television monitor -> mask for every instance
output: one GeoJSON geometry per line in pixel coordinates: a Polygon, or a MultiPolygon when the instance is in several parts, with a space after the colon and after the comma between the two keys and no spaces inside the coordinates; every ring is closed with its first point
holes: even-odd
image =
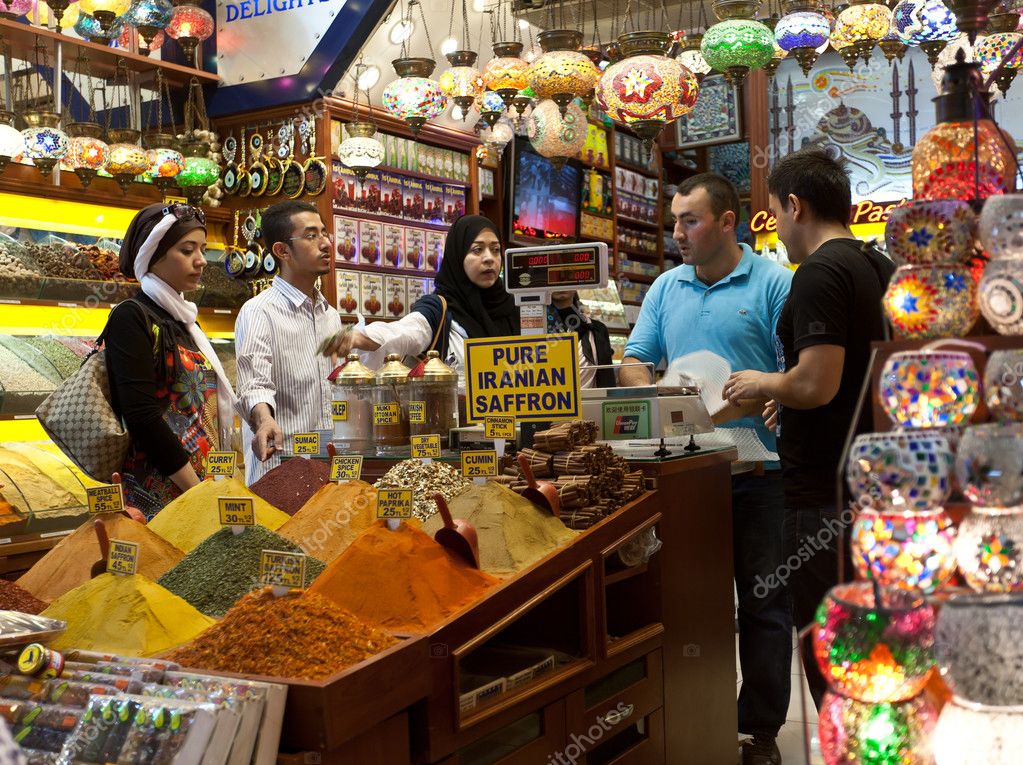
{"type": "Polygon", "coordinates": [[[578,166],[570,162],[558,169],[550,160],[535,152],[527,140],[519,138],[516,142],[511,174],[512,198],[512,239],[528,243],[543,240],[576,238],[577,234],[581,172],[578,166]]]}

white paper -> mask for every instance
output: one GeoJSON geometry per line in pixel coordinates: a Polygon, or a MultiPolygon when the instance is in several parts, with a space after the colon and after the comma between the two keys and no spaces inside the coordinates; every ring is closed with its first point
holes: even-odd
{"type": "Polygon", "coordinates": [[[702,350],[678,358],[672,361],[659,384],[669,386],[677,386],[695,383],[708,413],[712,416],[725,407],[727,403],[722,396],[724,386],[732,371],[730,363],[722,357],[710,351],[702,350]]]}
{"type": "MultiPolygon", "coordinates": [[[[753,428],[717,428],[713,433],[696,435],[695,442],[702,449],[714,449],[736,447],[738,451],[738,462],[772,462],[780,460],[778,454],[768,449],[763,443],[753,428]]],[[[624,442],[610,442],[615,452],[623,456],[643,454],[649,456],[659,448],[660,439],[646,439],[624,442]]],[[[674,456],[685,453],[681,449],[690,443],[689,436],[664,438],[664,442],[674,456]]]]}

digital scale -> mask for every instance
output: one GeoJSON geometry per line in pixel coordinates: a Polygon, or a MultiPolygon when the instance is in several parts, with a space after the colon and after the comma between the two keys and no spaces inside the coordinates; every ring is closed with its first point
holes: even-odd
{"type": "MultiPolygon", "coordinates": [[[[597,388],[581,390],[581,413],[583,418],[595,421],[600,427],[600,438],[605,441],[654,439],[661,442],[655,456],[668,456],[663,439],[674,436],[691,436],[686,451],[697,451],[694,435],[713,432],[714,428],[711,418],[697,390],[684,388],[666,389],[651,385],[631,388],[597,388]]],[[[503,272],[506,289],[512,294],[520,311],[521,335],[528,336],[546,334],[546,312],[553,292],[598,289],[606,288],[609,279],[608,248],[605,243],[587,243],[510,248],[505,251],[503,272]]]]}

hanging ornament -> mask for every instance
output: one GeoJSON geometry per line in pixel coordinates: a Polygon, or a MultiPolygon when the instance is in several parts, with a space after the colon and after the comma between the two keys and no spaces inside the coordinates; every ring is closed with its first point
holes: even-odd
{"type": "Polygon", "coordinates": [[[125,14],[131,5],[130,0],[79,0],[80,12],[93,16],[99,23],[103,32],[109,32],[115,20],[125,14]]]}
{"type": "Polygon", "coordinates": [[[88,120],[70,124],[67,131],[70,138],[69,150],[61,162],[76,174],[84,188],[88,188],[97,174],[105,166],[109,147],[102,138],[103,128],[96,120],[95,111],[95,94],[93,80],[89,75],[90,68],[87,56],[82,50],[76,59],[71,79],[73,87],[84,95],[88,87],[88,120]]]}
{"type": "Polygon", "coordinates": [[[715,14],[720,21],[706,30],[701,43],[701,51],[705,60],[715,70],[723,73],[730,83],[739,85],[749,72],[764,67],[773,57],[775,40],[774,35],[768,27],[752,18],[760,4],[759,0],[715,0],[713,7],[715,14]]]}
{"type": "Polygon", "coordinates": [[[1004,63],[997,76],[995,81],[1000,91],[1005,95],[1023,64],[1023,50],[1018,51],[1008,60],[1004,60],[1014,49],[1017,43],[1023,38],[1023,34],[1015,31],[1019,22],[1020,14],[1013,12],[991,14],[989,21],[989,33],[977,42],[974,50],[975,60],[980,63],[983,75],[987,80],[1004,63]]]}
{"type": "MultiPolygon", "coordinates": [[[[37,4],[38,24],[44,27],[48,27],[51,13],[59,35],[64,27],[73,27],[80,15],[79,3],[68,0],[46,0],[46,2],[37,4]]],[[[4,3],[0,2],[0,12],[4,8],[4,3]]]]}
{"type": "Polygon", "coordinates": [[[452,66],[441,74],[439,81],[440,88],[462,111],[463,122],[477,97],[483,93],[484,85],[481,73],[475,66],[477,55],[474,51],[461,50],[450,53],[445,56],[452,66]]]}
{"type": "Polygon", "coordinates": [[[905,701],[893,703],[875,703],[858,701],[828,690],[823,699],[819,715],[820,747],[826,765],[857,763],[877,765],[930,765],[934,762],[931,749],[931,737],[938,719],[938,710],[925,693],[905,701]]]}
{"type": "MultiPolygon", "coordinates": [[[[142,40],[138,47],[139,55],[148,56],[154,51],[160,49],[166,40],[166,36],[162,30],[158,30],[150,41],[142,40]]],[[[117,41],[117,45],[125,50],[129,50],[131,45],[131,38],[133,33],[138,33],[131,26],[125,25],[123,30],[117,41]]]]}
{"type": "MultiPolygon", "coordinates": [[[[144,55],[148,55],[150,51],[161,47],[155,41],[158,36],[162,37],[162,30],[166,29],[172,20],[175,10],[171,0],[135,0],[124,17],[125,22],[135,28],[140,36],[146,43],[144,55]]],[[[141,53],[144,46],[140,46],[141,53]]]]}
{"type": "Polygon", "coordinates": [[[849,47],[866,62],[869,62],[872,51],[879,41],[885,37],[890,30],[892,21],[892,11],[883,4],[861,0],[856,0],[837,16],[835,35],[840,34],[838,29],[844,30],[844,37],[849,47]]]}
{"type": "Polygon", "coordinates": [[[415,136],[427,121],[443,114],[447,106],[447,98],[439,84],[430,77],[435,67],[435,60],[427,58],[402,58],[394,60],[392,64],[400,79],[391,82],[385,89],[383,95],[385,109],[393,115],[405,121],[415,136]]]}
{"type": "Polygon", "coordinates": [[[0,111],[0,174],[5,170],[10,161],[23,154],[25,149],[23,134],[13,126],[15,117],[12,112],[0,111]]]}
{"type": "Polygon", "coordinates": [[[882,51],[887,61],[892,62],[896,57],[901,63],[908,48],[908,47],[900,38],[894,29],[890,29],[889,33],[878,42],[878,46],[882,51]]]}
{"type": "Polygon", "coordinates": [[[35,6],[36,0],[4,0],[0,0],[0,18],[5,18],[11,20],[15,20],[29,14],[35,6]]]}
{"type": "Polygon", "coordinates": [[[487,63],[482,72],[483,84],[487,90],[496,92],[503,100],[506,106],[510,106],[512,101],[519,91],[528,86],[527,72],[529,64],[520,57],[523,47],[522,43],[516,42],[497,42],[492,45],[496,57],[487,63]]]}
{"type": "Polygon", "coordinates": [[[155,186],[164,194],[176,184],[176,178],[185,168],[185,159],[181,152],[176,149],[176,141],[173,134],[158,132],[146,134],[143,140],[146,151],[148,166],[147,173],[155,186]]]}
{"type": "Polygon", "coordinates": [[[695,76],[677,60],[666,55],[672,43],[670,32],[638,31],[621,35],[618,39],[624,59],[608,66],[597,85],[597,104],[617,123],[627,126],[643,140],[649,150],[654,140],[664,127],[691,111],[695,105],[699,94],[699,84],[695,76]]]}
{"type": "Polygon", "coordinates": [[[786,13],[778,22],[775,28],[775,40],[779,46],[797,60],[805,76],[808,76],[819,55],[817,51],[822,46],[827,44],[831,33],[830,24],[824,15],[818,11],[816,5],[808,0],[791,0],[785,4],[786,13]]]}
{"type": "Polygon", "coordinates": [[[955,15],[957,26],[962,33],[966,34],[971,43],[975,42],[978,34],[986,28],[990,13],[1002,0],[946,0],[946,4],[955,15]]]}
{"type": "Polygon", "coordinates": [[[353,80],[355,90],[354,121],[347,126],[348,138],[342,141],[337,151],[338,159],[347,167],[353,171],[360,181],[364,180],[368,172],[380,165],[385,160],[385,148],[375,137],[376,129],[374,124],[369,121],[370,107],[369,91],[366,89],[367,113],[367,120],[363,122],[359,120],[359,88],[358,81],[365,66],[360,57],[353,80]]]}
{"type": "Polygon", "coordinates": [[[517,93],[512,100],[512,104],[519,119],[523,117],[525,111],[532,103],[536,96],[535,92],[529,87],[527,87],[517,93]]]}
{"type": "Polygon", "coordinates": [[[900,40],[907,45],[920,47],[926,54],[932,67],[937,63],[939,55],[949,42],[960,36],[955,17],[943,0],[901,0],[892,11],[891,31],[895,32],[900,40]]]}
{"type": "Polygon", "coordinates": [[[115,19],[108,30],[103,29],[98,19],[82,11],[73,27],[76,34],[88,41],[102,45],[107,45],[119,38],[126,28],[125,22],[119,18],[115,19]]]}
{"type": "Polygon", "coordinates": [[[190,82],[188,95],[185,107],[185,131],[181,149],[185,159],[184,168],[176,178],[177,184],[184,192],[190,204],[199,206],[210,187],[218,182],[220,175],[220,166],[210,156],[211,152],[210,139],[211,133],[202,88],[197,79],[193,78],[190,82]]]}
{"type": "Polygon", "coordinates": [[[600,71],[587,56],[579,51],[582,41],[582,33],[576,30],[553,30],[540,33],[538,40],[544,53],[530,65],[527,74],[528,81],[537,98],[553,100],[561,111],[562,117],[566,116],[569,105],[574,98],[583,96],[594,89],[601,76],[600,71]]]}
{"type": "Polygon", "coordinates": [[[166,34],[177,41],[194,67],[198,67],[196,53],[198,45],[209,38],[212,34],[214,29],[214,20],[210,14],[198,6],[189,4],[174,6],[172,17],[166,28],[166,34]]]}
{"type": "Polygon", "coordinates": [[[505,105],[503,100],[500,95],[493,91],[482,91],[475,101],[475,106],[479,110],[481,117],[486,124],[491,127],[501,119],[504,114],[505,105]]]}
{"type": "Polygon", "coordinates": [[[49,176],[57,162],[67,154],[70,142],[68,136],[60,128],[61,121],[50,85],[41,73],[51,70],[48,63],[48,48],[38,41],[34,48],[36,71],[40,73],[35,87],[29,86],[26,101],[31,102],[41,102],[39,107],[24,114],[23,118],[29,127],[22,132],[25,148],[24,156],[32,160],[44,176],[49,176]]]}
{"type": "Polygon", "coordinates": [[[126,195],[128,189],[138,176],[145,174],[149,169],[149,162],[145,152],[139,144],[141,132],[135,129],[125,128],[108,130],[109,149],[104,169],[116,180],[126,195]]]}
{"type": "Polygon", "coordinates": [[[701,51],[703,35],[699,34],[693,34],[686,37],[682,44],[682,48],[677,57],[678,62],[692,72],[699,83],[712,70],[705,60],[701,51]]]}
{"type": "Polygon", "coordinates": [[[547,99],[539,102],[533,110],[528,122],[527,135],[533,148],[541,155],[550,159],[555,166],[560,169],[568,159],[576,157],[584,146],[587,132],[587,120],[581,109],[574,103],[569,103],[563,116],[559,106],[552,100],[547,99]]]}

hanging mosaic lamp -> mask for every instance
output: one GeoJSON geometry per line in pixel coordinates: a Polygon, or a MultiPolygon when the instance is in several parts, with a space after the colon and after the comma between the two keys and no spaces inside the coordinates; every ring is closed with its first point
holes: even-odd
{"type": "Polygon", "coordinates": [[[185,168],[176,178],[177,184],[183,191],[190,204],[194,206],[200,206],[204,195],[210,186],[216,183],[220,176],[220,167],[208,156],[210,148],[207,143],[200,141],[192,141],[185,144],[182,148],[182,153],[185,158],[185,168]]]}
{"type": "Polygon", "coordinates": [[[451,66],[440,75],[439,84],[442,90],[462,111],[463,122],[476,99],[484,91],[484,83],[481,73],[475,66],[478,55],[475,51],[462,50],[452,52],[446,56],[451,66]]]}
{"type": "Polygon", "coordinates": [[[97,174],[104,166],[106,162],[109,148],[107,143],[102,138],[102,128],[100,124],[93,122],[76,122],[68,126],[68,132],[70,139],[69,150],[63,161],[75,173],[84,188],[88,188],[97,174]]]}
{"type": "Polygon", "coordinates": [[[760,4],[759,0],[715,0],[713,9],[720,22],[706,30],[701,43],[701,52],[708,65],[713,69],[723,73],[730,82],[738,86],[750,71],[761,68],[771,60],[774,54],[775,35],[766,25],[752,19],[760,4]]]}
{"type": "Polygon", "coordinates": [[[428,58],[401,58],[393,61],[392,65],[400,78],[388,84],[383,93],[384,108],[391,114],[407,123],[415,136],[427,121],[440,116],[447,107],[447,97],[437,82],[429,77],[435,69],[435,60],[428,58]]]}
{"type": "Polygon", "coordinates": [[[343,140],[337,151],[338,158],[342,164],[351,169],[360,181],[364,180],[367,174],[382,163],[385,157],[385,148],[376,137],[376,126],[369,122],[353,122],[346,126],[348,137],[343,140]]]}
{"type": "Polygon", "coordinates": [[[155,41],[157,37],[162,35],[162,31],[168,27],[174,15],[174,7],[171,0],[135,0],[124,17],[125,22],[137,29],[139,35],[145,42],[147,52],[159,48],[155,41]]]}
{"type": "MultiPolygon", "coordinates": [[[[598,71],[603,72],[602,63],[606,69],[608,61],[599,47],[595,45],[581,47],[580,51],[589,58],[598,71]]],[[[594,87],[579,97],[583,107],[584,112],[589,112],[589,108],[596,97],[596,82],[594,87]]]]}
{"type": "Polygon", "coordinates": [[[7,111],[0,111],[0,174],[5,170],[10,161],[22,154],[25,149],[24,139],[21,132],[13,126],[15,115],[7,111]]]}
{"type": "Polygon", "coordinates": [[[836,20],[836,34],[839,28],[844,28],[848,45],[867,63],[874,48],[890,31],[892,22],[892,11],[884,4],[860,0],[856,1],[840,13],[836,20]]]}
{"type": "Polygon", "coordinates": [[[533,110],[528,121],[527,135],[533,148],[541,155],[548,158],[559,168],[569,159],[577,156],[584,146],[587,132],[587,120],[581,109],[574,103],[569,103],[563,116],[559,106],[551,99],[540,101],[533,110]]]}
{"type": "Polygon", "coordinates": [[[504,100],[505,106],[510,106],[513,100],[520,90],[528,86],[527,72],[530,65],[520,56],[524,46],[518,42],[497,42],[492,46],[496,57],[488,62],[484,68],[482,74],[484,86],[487,90],[496,92],[504,100]]]}
{"type": "Polygon", "coordinates": [[[501,119],[504,114],[505,106],[504,100],[496,92],[484,90],[480,93],[475,100],[474,104],[480,113],[481,117],[487,125],[492,127],[501,119]]]}
{"type": "MultiPolygon", "coordinates": [[[[149,56],[152,52],[161,48],[165,41],[166,37],[162,30],[157,30],[155,35],[151,40],[147,41],[143,39],[138,49],[139,54],[145,56],[149,56]]],[[[117,41],[117,46],[127,50],[130,49],[132,29],[129,25],[125,25],[123,31],[117,41]]]]}
{"type": "Polygon", "coordinates": [[[145,152],[139,144],[140,131],[132,129],[112,129],[107,132],[110,143],[106,164],[104,168],[118,183],[125,194],[138,175],[146,174],[149,170],[150,164],[145,152]]]}
{"type": "Polygon", "coordinates": [[[595,88],[601,76],[601,72],[587,56],[579,51],[582,41],[582,32],[575,30],[553,30],[540,33],[538,40],[543,52],[530,66],[527,72],[527,79],[537,98],[553,100],[559,108],[563,117],[567,115],[567,108],[574,98],[583,96],[595,88]]]}
{"type": "Polygon", "coordinates": [[[95,18],[104,32],[109,32],[115,20],[128,12],[131,4],[130,0],[79,0],[80,12],[89,14],[95,18]]]}
{"type": "Polygon", "coordinates": [[[10,20],[14,20],[27,15],[32,11],[36,4],[36,0],[4,0],[0,0],[0,18],[5,18],[10,20]]]}
{"type": "Polygon", "coordinates": [[[32,160],[44,176],[49,176],[57,162],[67,154],[70,142],[66,133],[60,129],[61,115],[48,111],[29,111],[22,116],[29,127],[22,131],[25,147],[24,156],[32,160]]]}
{"type": "Polygon", "coordinates": [[[619,44],[624,57],[619,62],[609,65],[599,81],[596,92],[597,103],[613,121],[628,127],[649,146],[664,127],[691,111],[695,105],[699,94],[699,84],[695,76],[677,60],[666,56],[672,42],[670,32],[639,31],[624,34],[619,37],[619,44]]]}
{"type": "MultiPolygon", "coordinates": [[[[73,27],[80,15],[79,3],[68,0],[48,0],[37,5],[38,25],[48,27],[51,13],[59,35],[64,27],[73,27]]],[[[3,3],[0,3],[0,10],[3,10],[3,3]]]]}
{"type": "Polygon", "coordinates": [[[146,149],[146,156],[148,163],[147,175],[163,194],[176,184],[176,178],[185,168],[185,159],[181,152],[177,150],[175,137],[169,133],[155,132],[144,135],[143,144],[146,149]]]}
{"type": "Polygon", "coordinates": [[[955,16],[942,0],[901,0],[892,11],[892,23],[891,28],[906,45],[919,47],[925,52],[932,67],[936,64],[941,51],[960,34],[956,22],[955,16]]]}
{"type": "MultiPolygon", "coordinates": [[[[787,57],[788,52],[779,46],[776,39],[773,44],[773,54],[771,60],[764,65],[763,69],[769,79],[773,79],[781,63],[787,57]]],[[[774,33],[777,25],[780,20],[777,14],[773,14],[772,16],[759,20],[774,33]]]]}
{"type": "Polygon", "coordinates": [[[75,23],[74,28],[75,33],[88,41],[102,45],[108,45],[122,35],[127,26],[121,18],[116,18],[108,31],[103,30],[99,21],[92,15],[82,12],[75,23]]]}
{"type": "Polygon", "coordinates": [[[172,17],[165,32],[181,46],[187,57],[191,59],[193,66],[198,66],[196,58],[196,50],[200,42],[207,40],[212,35],[214,28],[214,20],[210,14],[198,6],[189,4],[174,6],[172,17]]]}
{"type": "Polygon", "coordinates": [[[677,57],[678,62],[691,71],[700,83],[712,70],[704,58],[701,50],[703,35],[695,34],[686,37],[682,44],[682,48],[677,57]]]}
{"type": "Polygon", "coordinates": [[[519,91],[512,100],[512,105],[516,112],[517,118],[521,119],[525,111],[530,105],[536,97],[535,92],[529,86],[519,91]]]}
{"type": "MultiPolygon", "coordinates": [[[[1016,31],[1019,22],[1020,14],[1016,12],[991,14],[989,21],[989,33],[976,43],[975,50],[975,60],[981,64],[981,70],[986,80],[1001,65],[1003,61],[1023,37],[1021,33],[1016,31]]],[[[1023,64],[1023,50],[1016,52],[1012,58],[1004,63],[995,80],[1000,91],[1005,95],[1023,64]]]]}
{"type": "Polygon", "coordinates": [[[892,28],[887,35],[878,42],[878,46],[882,51],[886,59],[890,62],[897,58],[901,62],[903,60],[908,47],[899,37],[892,28]]]}
{"type": "Polygon", "coordinates": [[[824,695],[819,714],[820,749],[826,765],[857,763],[877,765],[931,765],[933,761],[931,749],[931,736],[938,719],[938,711],[926,693],[905,701],[893,703],[875,703],[858,701],[830,691],[824,695]]]}
{"type": "Polygon", "coordinates": [[[797,60],[805,76],[808,76],[819,55],[817,50],[828,42],[831,32],[831,26],[825,16],[816,10],[816,5],[808,0],[791,0],[785,4],[786,13],[778,22],[775,28],[775,38],[779,46],[797,60]]]}
{"type": "Polygon", "coordinates": [[[946,0],[946,4],[956,17],[957,28],[967,36],[971,43],[975,41],[979,32],[985,31],[992,11],[1002,0],[946,0]]]}

